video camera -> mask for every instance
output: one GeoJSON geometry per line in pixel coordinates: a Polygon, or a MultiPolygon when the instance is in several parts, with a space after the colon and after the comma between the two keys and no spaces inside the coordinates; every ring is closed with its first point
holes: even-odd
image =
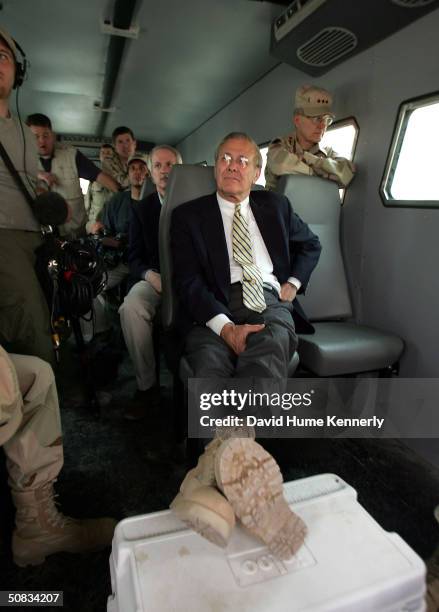
{"type": "Polygon", "coordinates": [[[121,263],[127,264],[128,235],[123,233],[119,233],[114,236],[107,230],[104,229],[94,236],[98,246],[98,252],[103,258],[106,267],[109,271],[115,268],[121,263]]]}
{"type": "Polygon", "coordinates": [[[46,240],[37,251],[37,273],[51,311],[57,317],[61,316],[67,319],[82,317],[92,310],[93,300],[105,288],[107,277],[105,264],[93,238],[83,238],[72,240],[65,240],[53,234],[46,234],[46,240]]]}

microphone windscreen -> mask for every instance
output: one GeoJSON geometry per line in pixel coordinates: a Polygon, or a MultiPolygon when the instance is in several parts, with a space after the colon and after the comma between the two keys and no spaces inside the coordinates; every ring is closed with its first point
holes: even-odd
{"type": "Polygon", "coordinates": [[[67,221],[68,215],[68,206],[66,200],[58,193],[48,191],[37,196],[34,201],[34,213],[39,222],[43,225],[51,225],[56,226],[61,225],[67,221]]]}

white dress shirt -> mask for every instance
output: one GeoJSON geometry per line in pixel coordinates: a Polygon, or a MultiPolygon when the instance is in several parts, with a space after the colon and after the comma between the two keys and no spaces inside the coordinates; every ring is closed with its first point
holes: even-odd
{"type": "MultiPolygon", "coordinates": [[[[252,246],[253,260],[260,270],[262,275],[263,283],[272,286],[280,295],[280,284],[273,272],[273,266],[272,261],[255,219],[249,203],[249,196],[240,203],[241,207],[241,214],[247,223],[252,246]]],[[[236,204],[228,201],[223,198],[217,193],[217,199],[219,206],[223,223],[229,260],[230,269],[231,283],[242,282],[243,274],[242,266],[235,261],[233,257],[233,245],[232,241],[233,227],[233,221],[236,204]]],[[[219,336],[224,325],[231,322],[228,316],[224,314],[218,314],[205,323],[206,325],[219,336]]],[[[291,277],[287,280],[299,290],[301,285],[300,281],[293,277],[291,277]]]]}

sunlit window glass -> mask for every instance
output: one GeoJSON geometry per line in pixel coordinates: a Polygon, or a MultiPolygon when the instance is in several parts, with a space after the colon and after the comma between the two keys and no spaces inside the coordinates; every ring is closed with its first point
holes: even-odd
{"type": "Polygon", "coordinates": [[[358,129],[353,123],[338,126],[336,125],[327,131],[320,142],[320,147],[331,147],[337,154],[337,155],[348,159],[352,161],[354,150],[356,137],[358,129]]]}
{"type": "Polygon", "coordinates": [[[89,181],[85,179],[81,178],[80,179],[80,184],[81,190],[84,196],[87,193],[89,184],[89,181]]]}
{"type": "Polygon", "coordinates": [[[396,200],[422,200],[426,201],[433,200],[439,201],[438,157],[434,152],[435,143],[439,142],[439,101],[416,109],[411,112],[408,120],[390,188],[390,197],[396,200]],[[430,153],[428,143],[431,144],[430,153]]]}
{"type": "Polygon", "coordinates": [[[261,172],[259,178],[256,182],[256,184],[261,185],[265,188],[265,169],[267,161],[267,158],[268,146],[263,146],[265,147],[260,147],[260,150],[262,158],[262,167],[261,172]]]}

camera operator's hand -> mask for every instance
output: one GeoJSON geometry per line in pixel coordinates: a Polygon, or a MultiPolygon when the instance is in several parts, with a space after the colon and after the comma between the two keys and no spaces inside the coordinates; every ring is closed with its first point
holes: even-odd
{"type": "Polygon", "coordinates": [[[39,179],[45,182],[48,186],[50,189],[53,185],[57,185],[59,182],[57,177],[53,173],[45,172],[39,172],[38,175],[38,179],[39,179]]]}
{"type": "Polygon", "coordinates": [[[148,281],[157,292],[157,293],[161,294],[162,290],[161,275],[151,270],[148,270],[145,276],[145,280],[148,281]]]}
{"type": "Polygon", "coordinates": [[[91,226],[90,231],[89,233],[94,234],[98,234],[100,230],[104,229],[104,225],[101,222],[97,221],[91,226]]]}

